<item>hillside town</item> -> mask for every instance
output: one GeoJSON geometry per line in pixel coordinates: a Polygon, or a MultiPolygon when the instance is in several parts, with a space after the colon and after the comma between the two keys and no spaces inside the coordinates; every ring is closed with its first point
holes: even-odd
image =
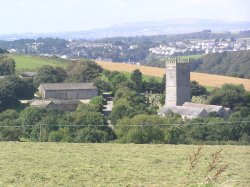
{"type": "Polygon", "coordinates": [[[237,39],[233,38],[227,39],[216,39],[204,40],[200,39],[192,40],[180,40],[168,42],[161,42],[159,43],[155,42],[149,45],[141,44],[134,42],[110,41],[98,41],[76,40],[62,40],[55,46],[48,44],[48,39],[44,41],[32,40],[20,45],[11,45],[6,49],[11,53],[17,53],[32,54],[44,56],[56,56],[64,59],[87,58],[99,61],[107,61],[111,62],[114,61],[118,62],[135,63],[144,61],[148,55],[165,56],[167,57],[189,55],[204,54],[217,53],[221,53],[227,51],[233,51],[250,50],[250,39],[240,38],[237,39]]]}
{"type": "Polygon", "coordinates": [[[250,50],[250,41],[242,39],[236,40],[233,38],[229,39],[224,39],[218,40],[220,39],[212,40],[197,40],[189,41],[191,40],[183,41],[170,42],[168,43],[159,45],[158,47],[150,48],[149,51],[154,54],[161,55],[169,56],[185,54],[185,53],[202,54],[217,53],[221,53],[227,51],[235,51],[246,50],[250,50]]]}

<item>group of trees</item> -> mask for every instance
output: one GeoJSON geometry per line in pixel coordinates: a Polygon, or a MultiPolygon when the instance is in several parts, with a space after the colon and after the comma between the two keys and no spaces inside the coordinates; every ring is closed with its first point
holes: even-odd
{"type": "Polygon", "coordinates": [[[250,92],[246,91],[243,85],[225,84],[223,86],[212,91],[212,92],[208,98],[208,102],[211,104],[216,105],[220,105],[231,108],[232,109],[235,111],[238,111],[242,109],[240,108],[250,108],[250,92]]]}
{"type": "Polygon", "coordinates": [[[91,60],[87,60],[83,59],[76,61],[72,61],[68,66],[66,70],[60,67],[54,67],[49,65],[43,66],[39,69],[35,77],[34,78],[34,83],[37,87],[42,83],[52,83],[73,82],[89,82],[93,81],[93,79],[97,78],[103,70],[100,66],[93,61],[91,60]]]}
{"type": "Polygon", "coordinates": [[[241,116],[240,120],[248,120],[248,122],[235,122],[235,118],[240,116],[233,114],[230,119],[226,123],[222,118],[214,117],[198,118],[191,120],[187,121],[183,121],[181,117],[173,114],[166,117],[162,117],[155,115],[138,115],[131,118],[126,117],[118,121],[115,130],[118,140],[116,141],[123,143],[158,143],[181,144],[186,144],[207,143],[211,144],[216,143],[232,143],[232,141],[239,142],[243,144],[250,144],[250,135],[249,137],[250,126],[249,117],[241,116]]]}
{"type": "Polygon", "coordinates": [[[14,110],[6,110],[0,114],[0,140],[13,140],[28,139],[34,141],[71,142],[106,142],[115,141],[121,143],[157,143],[180,144],[230,144],[250,144],[250,112],[245,110],[237,112],[231,115],[230,119],[226,121],[218,117],[214,117],[198,118],[184,121],[179,115],[171,114],[165,117],[160,116],[153,114],[146,114],[145,112],[141,114],[135,114],[134,116],[126,115],[117,120],[112,128],[107,125],[107,119],[98,111],[98,107],[94,104],[81,104],[75,112],[64,112],[56,110],[48,110],[37,108],[27,107],[19,113],[14,110]]]}
{"type": "Polygon", "coordinates": [[[227,52],[212,54],[208,54],[196,60],[194,58],[192,61],[191,67],[193,71],[195,71],[207,73],[224,75],[233,76],[244,78],[250,78],[250,51],[248,50],[246,51],[227,52]]]}
{"type": "Polygon", "coordinates": [[[35,86],[33,84],[33,80],[29,78],[23,78],[23,79],[15,75],[15,61],[12,59],[5,56],[0,56],[0,76],[4,76],[4,78],[0,79],[0,111],[2,111],[9,108],[20,108],[21,106],[20,102],[18,101],[21,99],[28,99],[33,98],[34,94],[36,90],[35,86]]]}

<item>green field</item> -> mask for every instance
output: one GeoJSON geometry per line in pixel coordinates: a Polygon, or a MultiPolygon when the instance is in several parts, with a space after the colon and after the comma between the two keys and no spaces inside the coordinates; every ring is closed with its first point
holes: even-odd
{"type": "Polygon", "coordinates": [[[189,166],[189,154],[198,146],[188,145],[145,145],[123,144],[86,144],[60,143],[0,142],[0,186],[193,186],[202,183],[204,176],[204,172],[210,159],[210,154],[222,149],[223,160],[229,163],[229,168],[224,172],[213,186],[249,186],[250,180],[250,147],[246,146],[204,146],[202,153],[203,155],[197,165],[198,167],[197,174],[188,176],[189,166]]]}
{"type": "MultiPolygon", "coordinates": [[[[47,65],[57,66],[61,67],[66,68],[68,61],[63,59],[57,58],[44,57],[27,55],[10,55],[11,58],[15,59],[16,65],[16,70],[17,72],[28,71],[35,71],[42,66],[47,65]]],[[[147,75],[143,75],[143,80],[147,81],[151,78],[155,78],[159,83],[161,80],[161,78],[147,75]]],[[[131,75],[131,73],[127,72],[122,72],[128,77],[132,76],[131,75]]]]}
{"type": "Polygon", "coordinates": [[[49,65],[62,67],[66,67],[67,65],[67,60],[62,59],[58,58],[53,58],[36,56],[26,55],[10,55],[10,57],[14,59],[16,63],[16,70],[17,72],[26,71],[35,71],[39,68],[44,65],[49,65]]]}

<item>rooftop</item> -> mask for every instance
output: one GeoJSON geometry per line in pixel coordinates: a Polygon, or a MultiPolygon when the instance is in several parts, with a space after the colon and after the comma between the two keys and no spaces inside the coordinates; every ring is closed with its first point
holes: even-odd
{"type": "Polygon", "coordinates": [[[223,106],[215,105],[209,105],[196,103],[186,102],[181,106],[189,107],[202,108],[204,108],[208,113],[211,112],[217,112],[221,110],[222,108],[223,110],[223,106]]]}
{"type": "Polygon", "coordinates": [[[97,89],[97,87],[92,84],[94,83],[44,83],[39,86],[39,87],[43,87],[44,90],[71,90],[88,89],[97,89]]]}
{"type": "Polygon", "coordinates": [[[188,116],[197,117],[201,115],[206,115],[207,113],[204,108],[187,107],[185,106],[175,106],[171,107],[163,107],[160,111],[159,113],[162,114],[167,114],[172,111],[173,113],[177,113],[182,116],[188,116]]]}

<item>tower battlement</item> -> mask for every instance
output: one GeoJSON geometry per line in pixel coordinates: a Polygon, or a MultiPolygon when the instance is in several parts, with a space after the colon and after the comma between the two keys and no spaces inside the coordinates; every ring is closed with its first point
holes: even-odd
{"type": "Polygon", "coordinates": [[[176,57],[175,59],[169,60],[166,61],[166,64],[170,64],[181,63],[185,64],[190,63],[190,59],[186,60],[181,60],[179,56],[179,58],[176,57]]]}

